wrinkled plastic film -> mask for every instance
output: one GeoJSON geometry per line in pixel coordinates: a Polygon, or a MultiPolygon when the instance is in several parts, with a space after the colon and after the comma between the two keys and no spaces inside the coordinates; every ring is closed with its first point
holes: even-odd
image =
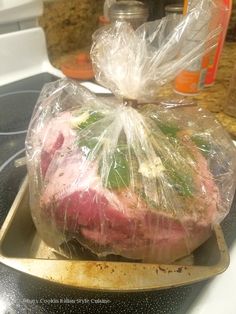
{"type": "Polygon", "coordinates": [[[213,225],[221,221],[229,211],[235,187],[235,151],[230,139],[219,124],[205,111],[196,107],[182,107],[171,109],[154,105],[146,105],[137,110],[117,104],[117,100],[107,99],[98,99],[78,84],[64,79],[56,83],[51,83],[45,90],[54,90],[53,97],[41,96],[36,117],[31,124],[27,139],[27,156],[30,181],[32,215],[41,236],[48,244],[72,257],[79,253],[70,243],[76,241],[76,247],[81,245],[101,258],[113,254],[131,259],[155,262],[169,262],[188,254],[208,238],[213,225]],[[52,115],[50,109],[57,107],[58,111],[52,115]],[[67,103],[71,104],[70,110],[67,103]]]}
{"type": "MultiPolygon", "coordinates": [[[[133,30],[132,26],[123,22],[118,22],[97,31],[94,35],[94,43],[91,50],[91,56],[95,70],[97,82],[110,89],[116,96],[134,99],[149,101],[155,100],[157,96],[158,87],[162,86],[171,80],[182,70],[198,60],[202,57],[203,53],[212,50],[216,45],[217,39],[221,30],[221,25],[209,31],[209,23],[216,10],[215,1],[200,1],[182,20],[174,29],[171,33],[167,24],[174,18],[169,16],[157,21],[145,23],[136,30],[133,30]],[[200,28],[196,30],[195,27],[196,23],[201,24],[200,28]],[[198,36],[198,41],[189,45],[190,41],[194,42],[198,36]],[[207,32],[206,36],[202,36],[202,32],[207,32]]],[[[217,10],[224,10],[221,7],[217,10]]]]}
{"type": "Polygon", "coordinates": [[[229,211],[235,190],[235,149],[230,138],[217,121],[206,111],[196,106],[168,103],[168,99],[160,105],[151,104],[159,87],[173,78],[176,71],[201,54],[197,47],[183,56],[181,52],[190,25],[203,8],[194,9],[169,35],[163,35],[168,24],[166,19],[156,22],[147,23],[135,32],[128,24],[118,23],[110,26],[95,34],[92,55],[97,77],[101,83],[113,91],[117,97],[97,97],[74,81],[64,79],[45,85],[37,104],[29,128],[26,141],[27,164],[30,182],[30,201],[33,219],[40,235],[45,242],[59,252],[71,258],[84,258],[85,251],[89,258],[110,259],[117,260],[119,255],[124,259],[148,262],[170,263],[189,254],[210,236],[213,225],[222,221],[229,211]],[[136,107],[128,106],[135,101],[136,107]],[[153,25],[158,26],[153,33],[153,25]]]}
{"type": "Polygon", "coordinates": [[[104,15],[109,21],[109,10],[112,5],[118,1],[114,0],[105,0],[104,2],[103,13],[104,11],[104,15]]]}

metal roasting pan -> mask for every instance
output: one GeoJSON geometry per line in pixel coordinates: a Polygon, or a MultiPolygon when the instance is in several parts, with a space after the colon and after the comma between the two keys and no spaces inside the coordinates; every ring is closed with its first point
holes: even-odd
{"type": "Polygon", "coordinates": [[[45,244],[40,238],[32,221],[29,204],[28,179],[26,177],[18,193],[6,219],[0,231],[0,262],[20,271],[39,278],[60,284],[84,289],[106,291],[117,291],[121,292],[136,291],[145,291],[170,288],[189,284],[208,279],[225,271],[229,264],[229,254],[220,225],[214,226],[214,231],[210,239],[206,242],[191,255],[171,265],[125,262],[101,261],[84,258],[69,260],[59,254],[45,244]]]}

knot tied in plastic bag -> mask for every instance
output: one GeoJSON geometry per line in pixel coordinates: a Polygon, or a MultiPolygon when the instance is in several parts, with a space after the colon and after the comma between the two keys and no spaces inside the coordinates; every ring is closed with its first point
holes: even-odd
{"type": "Polygon", "coordinates": [[[64,79],[46,85],[42,91],[31,120],[26,141],[27,163],[30,182],[30,200],[33,218],[39,233],[45,242],[67,257],[80,257],[86,250],[90,257],[104,259],[110,256],[117,260],[119,256],[127,260],[168,263],[187,255],[204,242],[210,236],[213,224],[221,222],[229,211],[235,189],[235,149],[229,136],[208,112],[198,107],[173,107],[171,110],[164,106],[157,106],[148,101],[154,100],[157,88],[169,81],[180,70],[187,64],[198,58],[203,48],[213,40],[220,29],[212,31],[202,43],[191,49],[182,50],[185,40],[191,30],[191,25],[200,18],[208,21],[208,11],[203,10],[203,1],[169,34],[165,33],[167,19],[145,24],[135,31],[127,23],[117,23],[105,28],[94,35],[94,42],[91,53],[98,81],[113,91],[116,97],[99,97],[94,95],[75,81],[64,79]]]}
{"type": "Polygon", "coordinates": [[[221,26],[210,27],[210,22],[216,12],[225,9],[222,7],[218,7],[216,1],[199,1],[173,30],[170,31],[169,25],[174,17],[169,16],[157,21],[145,23],[135,31],[130,24],[123,22],[117,22],[98,30],[93,37],[94,42],[91,51],[91,57],[96,75],[96,79],[99,83],[112,91],[117,97],[121,97],[129,99],[136,99],[140,101],[151,101],[155,100],[157,96],[158,88],[171,80],[182,70],[195,62],[199,62],[202,55],[216,46],[217,39],[221,30],[221,26]],[[200,23],[200,27],[196,30],[196,23],[200,23]]]}

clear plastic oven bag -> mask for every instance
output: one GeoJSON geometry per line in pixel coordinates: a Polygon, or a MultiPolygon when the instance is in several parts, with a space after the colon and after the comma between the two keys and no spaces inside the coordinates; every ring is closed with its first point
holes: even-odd
{"type": "MultiPolygon", "coordinates": [[[[69,257],[73,257],[83,248],[101,259],[113,255],[139,261],[150,262],[168,263],[187,255],[200,245],[210,236],[213,225],[222,221],[229,211],[235,191],[236,168],[235,149],[230,138],[211,114],[196,106],[171,106],[154,104],[159,87],[168,82],[183,68],[198,58],[202,49],[198,46],[182,54],[182,48],[186,34],[191,30],[191,25],[204,13],[208,14],[200,2],[166,38],[164,34],[166,19],[156,22],[147,23],[135,31],[127,23],[119,23],[106,27],[95,34],[91,55],[95,68],[97,80],[112,91],[116,97],[98,97],[92,94],[77,82],[65,79],[45,85],[40,96],[31,120],[26,141],[27,163],[30,182],[30,202],[34,221],[38,231],[44,241],[53,248],[69,257]]],[[[215,29],[201,43],[209,47],[210,41],[214,47],[214,35],[220,31],[215,29]]]]}

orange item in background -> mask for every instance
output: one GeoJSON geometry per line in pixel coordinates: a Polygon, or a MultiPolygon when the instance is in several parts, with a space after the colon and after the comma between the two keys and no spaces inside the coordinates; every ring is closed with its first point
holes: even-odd
{"type": "Polygon", "coordinates": [[[85,80],[90,80],[94,78],[94,74],[91,61],[90,58],[89,53],[85,52],[80,52],[82,53],[79,53],[75,56],[69,57],[67,61],[61,65],[61,70],[66,76],[74,79],[85,80]]]}
{"type": "MultiPolygon", "coordinates": [[[[207,71],[208,62],[208,58],[202,57],[201,60],[196,61],[181,72],[177,76],[175,80],[174,86],[175,92],[188,95],[196,94],[204,87],[205,79],[207,71]]],[[[199,20],[197,24],[192,27],[192,31],[186,39],[185,45],[191,46],[196,44],[195,41],[200,41],[206,37],[208,30],[208,26],[203,18],[203,21],[199,20]]],[[[186,15],[193,6],[195,1],[189,0],[184,0],[184,15],[186,15]]],[[[204,50],[202,52],[204,55],[204,50]]]]}
{"type": "Polygon", "coordinates": [[[196,94],[204,87],[206,76],[209,61],[209,55],[207,55],[203,57],[202,62],[199,66],[199,70],[195,71],[191,71],[188,69],[184,70],[176,77],[174,87],[176,92],[182,94],[196,94]]]}
{"type": "Polygon", "coordinates": [[[200,63],[199,61],[199,70],[193,71],[188,70],[190,69],[184,70],[176,77],[174,87],[176,92],[186,94],[197,94],[200,90],[204,88],[204,85],[207,71],[209,62],[209,53],[202,58],[202,62],[200,63]]]}
{"type": "Polygon", "coordinates": [[[198,89],[200,77],[200,71],[192,72],[185,70],[184,70],[176,77],[175,82],[175,87],[174,87],[176,92],[186,94],[195,94],[198,92],[199,88],[198,89]]]}
{"type": "Polygon", "coordinates": [[[214,82],[216,78],[219,63],[224,44],[226,36],[230,18],[231,13],[232,9],[232,0],[219,0],[219,6],[222,6],[222,8],[219,19],[218,18],[218,23],[222,25],[222,31],[220,35],[219,34],[218,44],[217,48],[211,53],[209,60],[208,70],[206,76],[205,84],[208,85],[212,85],[214,82]],[[223,8],[225,5],[225,9],[223,8]]]}
{"type": "Polygon", "coordinates": [[[105,17],[107,16],[101,15],[103,16],[99,16],[99,24],[100,26],[104,26],[110,24],[110,21],[105,17]]]}
{"type": "Polygon", "coordinates": [[[183,14],[186,15],[188,11],[188,1],[186,0],[184,1],[184,5],[183,14]]]}

